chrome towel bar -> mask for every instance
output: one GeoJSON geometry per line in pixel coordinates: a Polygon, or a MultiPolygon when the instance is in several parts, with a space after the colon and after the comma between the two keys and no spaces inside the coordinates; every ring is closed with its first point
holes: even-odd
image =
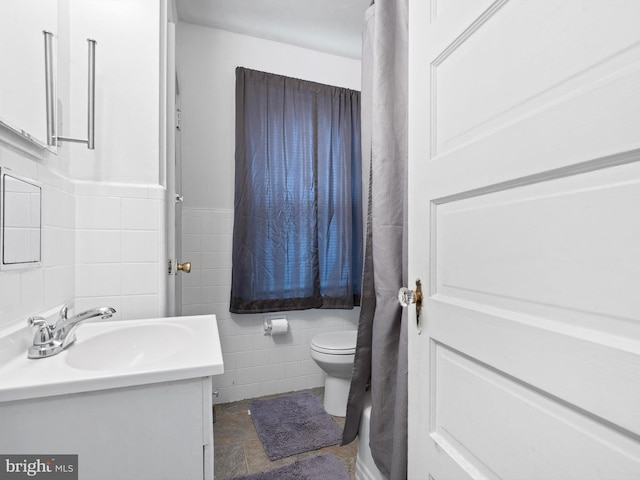
{"type": "Polygon", "coordinates": [[[95,47],[97,42],[92,39],[87,39],[88,45],[88,98],[87,121],[87,139],[80,139],[61,136],[56,135],[55,106],[55,97],[53,63],[53,44],[52,46],[53,35],[51,32],[43,31],[45,42],[45,69],[46,91],[47,139],[48,146],[56,146],[60,142],[86,143],[89,149],[95,149],[95,139],[95,47]]]}

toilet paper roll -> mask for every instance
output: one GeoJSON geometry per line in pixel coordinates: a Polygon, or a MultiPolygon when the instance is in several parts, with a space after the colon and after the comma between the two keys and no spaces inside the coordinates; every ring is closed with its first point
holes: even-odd
{"type": "Polygon", "coordinates": [[[288,331],[288,322],[286,318],[278,318],[274,319],[269,319],[265,320],[264,325],[265,335],[274,335],[283,334],[288,331]]]}

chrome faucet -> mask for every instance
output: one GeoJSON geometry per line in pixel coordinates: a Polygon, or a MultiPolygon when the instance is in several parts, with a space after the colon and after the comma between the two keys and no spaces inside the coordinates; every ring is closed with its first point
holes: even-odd
{"type": "Polygon", "coordinates": [[[69,302],[62,307],[58,319],[54,325],[49,325],[45,319],[41,317],[30,317],[28,320],[28,325],[37,327],[34,337],[33,342],[28,351],[28,358],[43,358],[55,355],[59,353],[71,345],[76,340],[75,332],[82,322],[99,317],[103,319],[111,318],[116,311],[110,307],[103,307],[92,309],[70,317],[68,315],[69,311],[72,307],[69,302]]]}

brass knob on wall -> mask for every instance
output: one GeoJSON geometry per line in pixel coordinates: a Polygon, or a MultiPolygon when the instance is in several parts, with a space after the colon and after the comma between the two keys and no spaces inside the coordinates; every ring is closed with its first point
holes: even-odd
{"type": "Polygon", "coordinates": [[[185,262],[183,263],[178,263],[177,265],[177,269],[184,272],[185,273],[190,273],[191,269],[191,262],[185,262]]]}

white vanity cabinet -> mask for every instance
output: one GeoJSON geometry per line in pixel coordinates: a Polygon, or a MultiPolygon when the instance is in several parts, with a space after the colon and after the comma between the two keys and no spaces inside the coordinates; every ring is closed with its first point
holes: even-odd
{"type": "Polygon", "coordinates": [[[33,335],[31,328],[25,325],[0,336],[0,454],[43,455],[78,455],[78,478],[84,480],[184,480],[213,479],[212,376],[225,373],[216,315],[195,316],[131,320],[106,320],[82,325],[76,333],[76,342],[58,355],[35,360],[27,358],[27,350],[33,335]]]}
{"type": "Polygon", "coordinates": [[[211,376],[127,387],[0,403],[0,451],[4,454],[33,454],[37,455],[78,454],[78,478],[84,480],[132,480],[136,479],[167,480],[213,479],[212,385],[211,376]]]}

